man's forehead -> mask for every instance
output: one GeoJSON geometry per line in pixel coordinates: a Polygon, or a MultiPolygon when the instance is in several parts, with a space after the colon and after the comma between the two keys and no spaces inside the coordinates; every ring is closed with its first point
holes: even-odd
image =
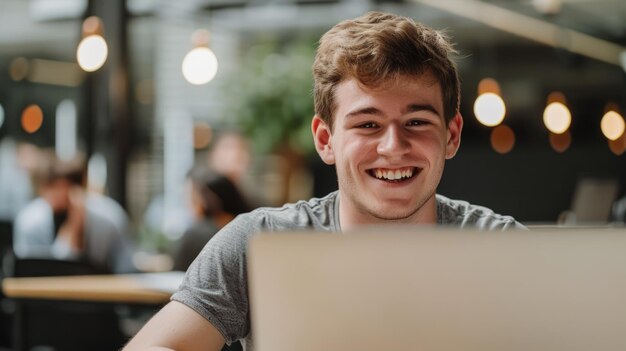
{"type": "Polygon", "coordinates": [[[443,94],[438,80],[431,74],[425,74],[418,76],[399,76],[395,79],[388,79],[377,84],[373,85],[367,85],[353,78],[344,81],[340,83],[335,91],[336,107],[342,109],[351,107],[346,106],[346,103],[350,105],[367,103],[366,101],[350,101],[351,96],[356,97],[360,100],[364,98],[367,100],[367,95],[371,94],[387,96],[393,98],[406,91],[414,93],[414,101],[407,102],[410,104],[420,104],[427,103],[435,105],[439,108],[443,108],[443,94]],[[385,94],[388,92],[393,95],[385,94]]]}
{"type": "Polygon", "coordinates": [[[382,91],[392,89],[399,87],[403,87],[418,83],[419,84],[425,87],[437,87],[439,84],[439,80],[435,74],[433,73],[431,69],[426,69],[421,72],[414,74],[404,74],[400,73],[374,80],[370,83],[357,77],[347,77],[346,82],[351,80],[356,81],[359,87],[364,90],[377,91],[382,91]]]}

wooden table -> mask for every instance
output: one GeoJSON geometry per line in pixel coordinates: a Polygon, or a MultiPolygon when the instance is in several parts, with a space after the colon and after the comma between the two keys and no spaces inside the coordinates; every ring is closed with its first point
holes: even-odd
{"type": "MultiPolygon", "coordinates": [[[[97,318],[101,318],[103,314],[108,318],[106,323],[111,323],[111,318],[116,318],[113,309],[109,310],[105,305],[130,304],[154,307],[163,305],[169,302],[170,297],[177,289],[184,276],[184,272],[165,272],[159,273],[124,274],[118,275],[92,275],[6,278],[2,280],[2,289],[7,297],[15,299],[15,316],[13,322],[14,333],[13,350],[23,351],[29,348],[28,343],[34,330],[42,330],[38,327],[33,327],[33,323],[42,318],[41,313],[45,316],[50,311],[65,313],[83,318],[77,324],[82,326],[83,319],[88,318],[93,314],[97,318]],[[77,306],[81,306],[79,310],[84,312],[76,312],[77,306]],[[85,315],[86,310],[95,312],[85,315]]],[[[97,342],[110,342],[120,347],[123,340],[116,340],[120,337],[114,333],[112,337],[105,333],[98,337],[107,338],[97,342]],[[120,345],[115,344],[119,341],[120,345]]],[[[93,320],[89,319],[83,323],[89,327],[93,320]]],[[[74,317],[65,317],[70,319],[75,321],[74,317]]],[[[49,328],[56,328],[53,324],[49,328]]]]}
{"type": "Polygon", "coordinates": [[[7,297],[22,299],[30,299],[107,302],[159,304],[168,302],[171,295],[178,287],[183,278],[184,272],[164,272],[162,273],[151,273],[107,275],[62,276],[50,277],[35,277],[5,278],[2,282],[2,289],[7,297]]]}

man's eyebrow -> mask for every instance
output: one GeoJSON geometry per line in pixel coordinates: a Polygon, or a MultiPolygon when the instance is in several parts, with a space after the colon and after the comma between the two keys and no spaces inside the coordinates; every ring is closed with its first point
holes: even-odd
{"type": "Polygon", "coordinates": [[[381,116],[384,114],[380,110],[374,107],[366,107],[364,108],[358,109],[354,111],[349,112],[346,116],[347,117],[353,117],[359,115],[374,115],[381,116]]]}
{"type": "Polygon", "coordinates": [[[403,112],[404,113],[419,112],[424,111],[428,111],[433,113],[438,116],[440,115],[440,111],[439,113],[432,105],[428,104],[411,104],[407,106],[403,112]]]}
{"type": "MultiPolygon", "coordinates": [[[[410,104],[401,112],[404,114],[415,112],[428,111],[438,116],[441,114],[430,104],[410,104]]],[[[360,115],[368,115],[383,116],[384,114],[382,111],[374,107],[367,107],[359,109],[349,112],[345,117],[352,117],[360,115]]]]}

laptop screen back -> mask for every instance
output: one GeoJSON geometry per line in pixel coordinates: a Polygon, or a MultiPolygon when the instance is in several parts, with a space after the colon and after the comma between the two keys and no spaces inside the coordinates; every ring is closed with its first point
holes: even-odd
{"type": "Polygon", "coordinates": [[[253,239],[250,247],[249,266],[252,327],[256,351],[301,350],[548,350],[626,350],[626,231],[593,232],[581,230],[538,232],[513,232],[499,233],[435,230],[408,233],[402,229],[377,233],[325,234],[262,234],[253,239]]]}

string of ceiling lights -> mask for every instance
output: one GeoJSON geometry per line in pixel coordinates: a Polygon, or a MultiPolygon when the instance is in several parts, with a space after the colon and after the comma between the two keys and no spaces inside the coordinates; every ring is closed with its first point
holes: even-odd
{"type": "MultiPolygon", "coordinates": [[[[505,101],[502,96],[498,82],[491,78],[485,78],[478,84],[478,94],[473,107],[475,118],[483,125],[492,128],[490,137],[491,145],[496,152],[506,154],[514,148],[515,142],[515,132],[503,122],[507,113],[505,101]]],[[[215,55],[209,47],[210,41],[210,33],[204,29],[198,29],[192,34],[191,39],[192,48],[185,56],[181,64],[182,75],[190,84],[199,85],[207,84],[216,76],[218,68],[218,62],[215,55]]],[[[105,64],[108,53],[108,49],[104,34],[104,28],[102,20],[94,15],[84,20],[82,27],[82,39],[78,45],[76,52],[77,62],[81,69],[87,72],[94,72],[98,70],[105,64]]],[[[543,115],[543,121],[546,128],[549,132],[549,141],[552,148],[558,152],[565,152],[571,144],[571,138],[570,127],[573,119],[565,97],[561,92],[553,92],[547,96],[547,102],[543,115]]],[[[613,103],[608,103],[600,123],[600,129],[608,142],[609,149],[616,155],[620,155],[626,152],[626,124],[618,106],[613,103]]],[[[23,129],[29,133],[35,133],[41,125],[42,113],[33,106],[29,106],[24,111],[22,118],[23,129]]]]}
{"type": "MultiPolygon", "coordinates": [[[[492,147],[495,151],[504,154],[510,152],[515,144],[515,133],[510,127],[503,123],[506,115],[506,105],[503,99],[498,82],[492,78],[484,78],[478,83],[478,94],[473,107],[474,114],[479,123],[492,128],[490,139],[492,147]]],[[[566,99],[563,93],[556,91],[549,94],[547,98],[547,103],[543,113],[543,122],[549,133],[550,144],[556,152],[565,152],[571,144],[571,136],[570,129],[572,122],[572,115],[567,105],[566,99]]],[[[616,155],[622,155],[626,150],[626,124],[617,104],[608,102],[604,110],[604,114],[600,122],[600,130],[607,140],[609,149],[616,155]]]]}
{"type": "MultiPolygon", "coordinates": [[[[182,62],[181,69],[183,77],[191,84],[202,85],[209,83],[216,76],[218,69],[218,62],[216,56],[209,47],[210,41],[210,32],[205,29],[198,29],[192,34],[191,39],[192,48],[185,56],[182,62]]],[[[76,56],[78,67],[87,73],[96,72],[106,64],[109,51],[105,37],[103,21],[98,16],[90,16],[83,21],[81,39],[76,50],[76,56]]],[[[31,81],[38,82],[32,71],[43,71],[44,69],[35,70],[30,67],[38,64],[43,67],[54,67],[55,71],[60,72],[59,77],[46,77],[44,83],[75,87],[82,81],[82,75],[77,73],[74,67],[76,64],[35,59],[30,60],[20,57],[13,60],[10,66],[10,75],[13,80],[20,81],[28,76],[31,81]]],[[[22,129],[29,134],[36,133],[43,124],[44,118],[42,109],[36,104],[31,104],[22,111],[21,118],[22,129]]],[[[4,111],[0,105],[0,127],[4,121],[4,111]]],[[[72,138],[60,138],[67,141],[72,138]]]]}
{"type": "MultiPolygon", "coordinates": [[[[210,34],[208,30],[204,29],[198,29],[192,35],[191,40],[193,47],[186,55],[182,62],[182,72],[185,79],[190,83],[196,85],[200,85],[207,84],[216,76],[218,68],[218,62],[216,56],[209,47],[210,39],[210,34]]],[[[92,72],[96,71],[102,67],[106,61],[108,53],[108,48],[103,35],[104,31],[102,20],[96,16],[90,16],[83,22],[82,31],[82,39],[78,45],[76,55],[79,66],[86,72],[92,72]]]]}

